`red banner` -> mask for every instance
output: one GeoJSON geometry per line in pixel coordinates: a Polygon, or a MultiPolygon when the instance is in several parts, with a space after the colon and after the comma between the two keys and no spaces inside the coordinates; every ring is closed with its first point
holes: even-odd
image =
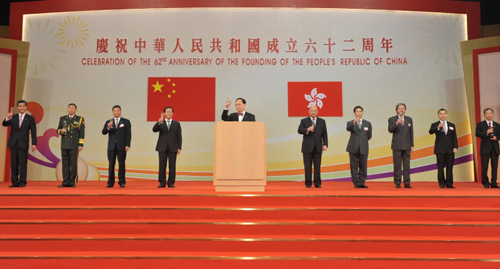
{"type": "Polygon", "coordinates": [[[174,119],[178,121],[215,121],[215,77],[149,77],[147,89],[148,96],[147,111],[147,121],[157,121],[160,117],[165,107],[170,106],[174,109],[174,119]]]}
{"type": "Polygon", "coordinates": [[[309,116],[308,107],[315,104],[319,109],[318,116],[322,117],[329,116],[343,116],[342,87],[342,82],[336,81],[330,82],[288,82],[288,117],[294,117],[298,116],[303,117],[309,116]]]}

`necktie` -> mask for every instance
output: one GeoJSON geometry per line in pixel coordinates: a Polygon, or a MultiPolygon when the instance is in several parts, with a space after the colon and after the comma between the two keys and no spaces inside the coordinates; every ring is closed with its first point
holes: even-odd
{"type": "Polygon", "coordinates": [[[169,119],[167,122],[168,131],[170,129],[170,125],[171,123],[169,119]]]}
{"type": "Polygon", "coordinates": [[[23,118],[20,114],[19,116],[19,128],[20,128],[22,124],[23,118]]]}
{"type": "Polygon", "coordinates": [[[402,125],[404,126],[404,117],[401,117],[402,121],[402,125]]]}
{"type": "Polygon", "coordinates": [[[444,123],[443,129],[446,136],[448,128],[447,127],[447,122],[446,121],[442,122],[444,123]]]}
{"type": "Polygon", "coordinates": [[[359,130],[363,129],[362,128],[362,122],[360,121],[359,120],[358,125],[359,130]]]}
{"type": "Polygon", "coordinates": [[[115,127],[118,127],[118,123],[119,123],[118,119],[115,118],[115,127]]]}
{"type": "Polygon", "coordinates": [[[238,116],[243,116],[243,113],[238,113],[238,116]]]}
{"type": "Polygon", "coordinates": [[[489,124],[489,128],[493,128],[492,123],[490,120],[489,124]]]}

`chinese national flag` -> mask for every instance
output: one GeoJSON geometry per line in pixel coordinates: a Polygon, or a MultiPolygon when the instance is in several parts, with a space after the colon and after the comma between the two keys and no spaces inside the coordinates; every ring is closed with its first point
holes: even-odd
{"type": "Polygon", "coordinates": [[[342,82],[336,81],[332,81],[330,82],[288,82],[288,116],[291,117],[301,116],[305,117],[309,116],[308,109],[309,105],[316,105],[318,108],[318,116],[343,116],[342,97],[342,82]]]}
{"type": "Polygon", "coordinates": [[[147,88],[148,97],[147,112],[147,121],[157,121],[160,117],[165,107],[170,106],[174,109],[174,119],[178,121],[215,121],[215,77],[149,77],[147,88]]]}

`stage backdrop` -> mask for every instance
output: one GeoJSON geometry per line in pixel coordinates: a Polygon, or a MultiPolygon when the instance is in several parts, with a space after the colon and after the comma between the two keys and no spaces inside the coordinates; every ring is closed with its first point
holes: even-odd
{"type": "Polygon", "coordinates": [[[392,180],[392,154],[387,119],[395,114],[395,103],[406,102],[407,114],[413,118],[415,133],[415,150],[412,154],[412,181],[436,180],[435,157],[433,153],[434,136],[428,134],[430,124],[437,120],[437,110],[443,107],[448,109],[449,120],[457,125],[460,149],[456,156],[455,181],[473,181],[472,148],[459,44],[467,38],[467,15],[442,13],[336,9],[204,8],[182,9],[115,10],[94,12],[73,12],[24,15],[23,40],[31,42],[25,98],[30,102],[29,107],[37,118],[39,136],[38,151],[30,156],[29,179],[55,180],[55,168],[60,158],[60,142],[55,131],[59,117],[65,114],[67,104],[73,102],[78,105],[77,114],[84,117],[86,126],[85,145],[80,157],[85,161],[89,180],[107,180],[107,137],[101,134],[102,127],[112,116],[112,105],[122,105],[122,116],[132,121],[132,144],[127,156],[127,178],[132,179],[157,179],[158,157],[154,150],[157,136],[151,129],[165,106],[174,106],[174,119],[181,121],[183,140],[182,152],[178,159],[178,178],[182,180],[212,180],[214,127],[228,98],[245,97],[248,110],[267,126],[267,158],[268,180],[303,180],[301,137],[296,131],[301,118],[306,116],[308,104],[319,105],[319,115],[325,118],[328,126],[329,148],[323,155],[322,177],[326,180],[349,180],[348,154],[344,151],[350,134],[345,130],[346,122],[353,119],[352,108],[358,104],[364,107],[364,118],[372,122],[373,130],[369,159],[369,180],[392,180]]]}

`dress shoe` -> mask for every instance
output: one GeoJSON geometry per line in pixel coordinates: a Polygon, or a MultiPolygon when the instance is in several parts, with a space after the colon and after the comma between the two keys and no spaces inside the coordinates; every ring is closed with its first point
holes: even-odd
{"type": "Polygon", "coordinates": [[[175,188],[175,186],[173,185],[168,185],[168,188],[175,188]]]}
{"type": "Polygon", "coordinates": [[[62,184],[57,186],[59,188],[63,188],[68,186],[62,184]]]}
{"type": "Polygon", "coordinates": [[[368,188],[368,186],[364,185],[360,185],[359,188],[368,188]]]}
{"type": "Polygon", "coordinates": [[[27,185],[21,184],[23,185],[19,184],[18,187],[23,188],[27,185]]]}
{"type": "Polygon", "coordinates": [[[484,185],[485,190],[486,189],[489,189],[489,185],[484,185]]]}
{"type": "Polygon", "coordinates": [[[311,186],[307,185],[306,188],[311,188],[311,186]]]}
{"type": "Polygon", "coordinates": [[[10,184],[9,188],[14,188],[19,186],[17,185],[13,185],[15,184],[11,185],[10,184]]]}
{"type": "Polygon", "coordinates": [[[497,185],[491,185],[491,188],[499,188],[499,186],[497,185]]]}
{"type": "Polygon", "coordinates": [[[447,185],[446,188],[450,188],[454,189],[455,187],[451,185],[447,185]]]}
{"type": "Polygon", "coordinates": [[[158,185],[157,189],[158,188],[165,188],[165,185],[158,185]]]}
{"type": "Polygon", "coordinates": [[[315,188],[321,188],[321,185],[315,185],[315,188]]]}
{"type": "Polygon", "coordinates": [[[401,186],[399,185],[395,185],[395,188],[401,188],[401,186]]]}
{"type": "Polygon", "coordinates": [[[120,184],[120,188],[125,188],[125,184],[120,184]]]}
{"type": "Polygon", "coordinates": [[[445,188],[445,185],[439,185],[440,188],[445,188]]]}
{"type": "Polygon", "coordinates": [[[404,185],[405,188],[412,188],[412,186],[408,184],[409,185],[404,185]]]}
{"type": "Polygon", "coordinates": [[[107,185],[106,188],[113,188],[113,185],[107,185]]]}
{"type": "Polygon", "coordinates": [[[354,188],[359,188],[359,186],[355,185],[354,188]]]}

